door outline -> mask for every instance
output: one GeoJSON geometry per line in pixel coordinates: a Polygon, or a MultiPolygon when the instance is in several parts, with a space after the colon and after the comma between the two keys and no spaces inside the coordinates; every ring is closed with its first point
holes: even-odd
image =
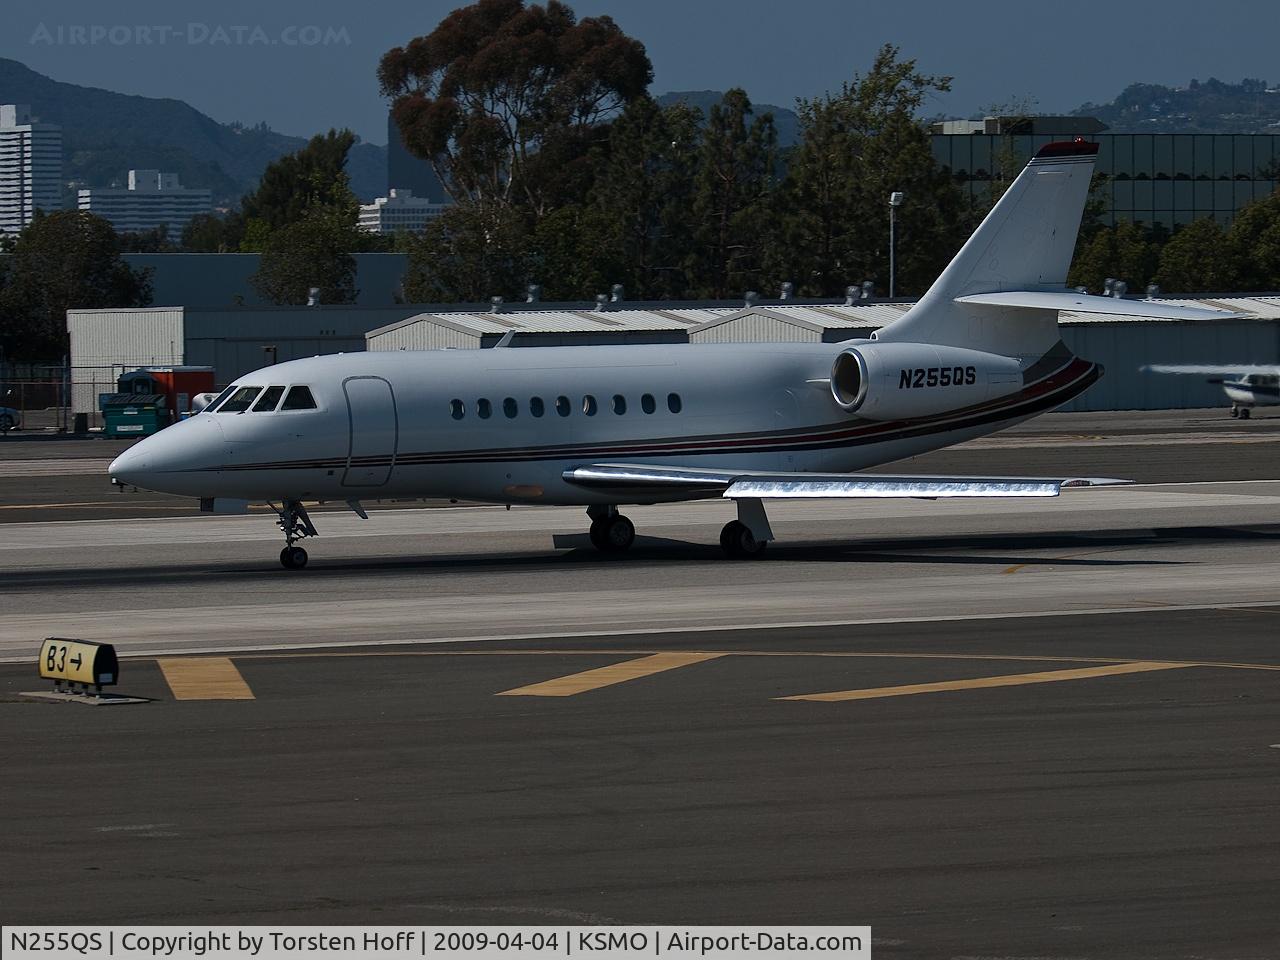
{"type": "Polygon", "coordinates": [[[342,383],[348,416],[348,454],[341,486],[371,488],[384,486],[388,483],[398,455],[399,426],[398,421],[398,406],[391,383],[383,377],[366,375],[345,378],[342,383]],[[369,481],[356,480],[352,476],[352,462],[356,447],[355,412],[348,386],[353,381],[376,381],[385,385],[391,403],[393,436],[392,440],[391,461],[380,478],[369,481]]]}

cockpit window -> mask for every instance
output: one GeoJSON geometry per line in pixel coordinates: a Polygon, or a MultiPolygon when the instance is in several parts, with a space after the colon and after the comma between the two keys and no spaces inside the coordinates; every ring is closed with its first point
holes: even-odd
{"type": "Polygon", "coordinates": [[[262,389],[258,386],[245,386],[237,389],[218,409],[217,413],[242,413],[248,409],[262,389]]]}
{"type": "Polygon", "coordinates": [[[281,411],[290,410],[315,409],[317,405],[308,386],[293,386],[289,390],[281,407],[281,411]]]}
{"type": "Polygon", "coordinates": [[[253,412],[269,412],[275,409],[285,389],[283,386],[270,386],[263,392],[261,396],[252,408],[253,412]]]}
{"type": "Polygon", "coordinates": [[[218,407],[236,388],[234,384],[224,389],[211,403],[206,406],[203,412],[213,413],[218,407]]]}

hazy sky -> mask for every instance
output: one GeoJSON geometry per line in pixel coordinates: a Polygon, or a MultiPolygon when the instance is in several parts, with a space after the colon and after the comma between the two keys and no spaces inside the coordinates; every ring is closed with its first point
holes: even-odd
{"type": "MultiPolygon", "coordinates": [[[[1042,112],[1067,111],[1085,102],[1109,100],[1131,81],[1179,85],[1213,76],[1228,82],[1252,76],[1280,84],[1276,42],[1280,32],[1280,4],[1273,0],[1171,0],[1132,2],[994,0],[965,3],[913,0],[578,0],[570,4],[580,16],[607,14],[646,46],[656,71],[652,92],[743,86],[754,101],[792,106],[795,98],[818,95],[868,67],[880,44],[894,42],[927,73],[954,75],[954,89],[927,112],[961,116],[1013,98],[1034,98],[1042,112]]],[[[217,3],[144,0],[108,4],[95,0],[0,0],[0,56],[14,58],[55,79],[128,93],[182,99],[220,121],[265,122],[285,134],[308,135],[331,126],[348,126],[370,142],[385,143],[386,104],[377,93],[375,67],[384,50],[431,30],[458,0],[266,0],[221,0],[217,3]]]]}

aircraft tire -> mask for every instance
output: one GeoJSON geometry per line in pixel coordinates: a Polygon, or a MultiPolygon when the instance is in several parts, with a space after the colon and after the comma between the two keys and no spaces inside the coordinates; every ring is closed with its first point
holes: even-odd
{"type": "Polygon", "coordinates": [[[635,538],[635,529],[633,523],[626,517],[620,514],[616,514],[606,520],[592,524],[592,533],[593,543],[604,553],[623,553],[631,547],[635,538]],[[595,533],[598,525],[599,533],[595,533]]]}
{"type": "Polygon", "coordinates": [[[1249,407],[1245,407],[1240,409],[1240,419],[1250,419],[1251,415],[1251,411],[1249,407]]]}
{"type": "Polygon", "coordinates": [[[287,569],[301,569],[306,566],[308,559],[307,551],[300,547],[286,547],[281,551],[280,558],[280,563],[287,569]]]}
{"type": "Polygon", "coordinates": [[[1230,416],[1233,418],[1238,418],[1240,415],[1240,410],[1237,406],[1233,405],[1230,410],[1230,416]]]}
{"type": "Polygon", "coordinates": [[[6,412],[5,414],[0,414],[0,433],[7,433],[15,427],[14,417],[6,412]]]}
{"type": "Polygon", "coordinates": [[[727,557],[734,559],[750,559],[759,557],[765,550],[769,541],[757,540],[748,527],[739,521],[735,520],[725,525],[721,532],[720,543],[727,557]]]}

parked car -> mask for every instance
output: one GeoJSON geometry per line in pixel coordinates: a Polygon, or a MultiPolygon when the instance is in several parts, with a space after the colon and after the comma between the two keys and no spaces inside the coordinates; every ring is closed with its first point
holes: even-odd
{"type": "Polygon", "coordinates": [[[0,433],[7,433],[11,430],[20,428],[21,424],[21,415],[19,410],[3,406],[0,406],[0,433]]]}

